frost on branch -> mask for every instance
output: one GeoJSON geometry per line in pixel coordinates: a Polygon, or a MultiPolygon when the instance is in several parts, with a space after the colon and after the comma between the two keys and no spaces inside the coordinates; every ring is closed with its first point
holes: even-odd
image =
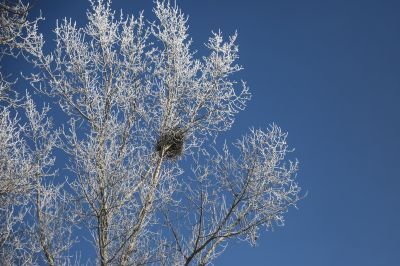
{"type": "Polygon", "coordinates": [[[10,197],[18,197],[18,195],[29,189],[29,182],[27,177],[30,175],[31,171],[30,166],[28,162],[31,160],[30,155],[27,150],[26,144],[23,138],[23,128],[20,128],[18,124],[19,120],[11,115],[9,109],[2,109],[0,113],[0,180],[1,184],[0,189],[0,200],[3,206],[9,205],[10,197]]]}
{"type": "MultiPolygon", "coordinates": [[[[54,131],[49,114],[50,108],[45,106],[41,112],[37,111],[35,103],[28,94],[23,98],[19,98],[14,87],[16,83],[7,80],[10,76],[5,76],[1,71],[0,76],[0,265],[37,265],[40,257],[51,265],[68,264],[71,260],[66,254],[71,246],[71,229],[76,217],[72,211],[71,196],[65,189],[64,184],[58,179],[54,184],[52,179],[56,176],[53,153],[55,145],[59,144],[58,132],[54,131]]],[[[27,19],[30,6],[21,1],[9,1],[5,0],[0,2],[0,60],[5,56],[12,56],[16,57],[22,52],[27,59],[30,54],[38,55],[37,51],[42,47],[43,41],[41,35],[37,33],[37,23],[41,18],[31,21],[27,19]]]]}
{"type": "MultiPolygon", "coordinates": [[[[55,48],[51,51],[43,50],[44,39],[32,25],[30,35],[22,39],[20,47],[25,57],[34,67],[31,76],[27,78],[37,91],[56,101],[67,118],[61,131],[55,131],[49,118],[52,112],[48,104],[39,113],[33,100],[27,96],[25,109],[28,123],[24,132],[27,143],[28,164],[34,170],[29,175],[30,194],[27,198],[31,208],[29,213],[34,223],[28,226],[33,245],[30,252],[41,256],[49,265],[68,264],[68,252],[74,243],[72,226],[79,221],[96,253],[95,263],[102,265],[129,265],[158,264],[169,265],[210,264],[224,249],[230,239],[239,239],[255,245],[261,228],[270,229],[273,224],[283,225],[283,214],[298,201],[300,189],[294,179],[298,166],[297,162],[286,161],[288,152],[285,133],[274,124],[267,130],[253,130],[235,143],[232,151],[227,144],[221,149],[213,142],[220,133],[230,129],[238,112],[244,109],[250,99],[249,89],[244,81],[238,82],[235,74],[243,68],[238,63],[237,33],[227,38],[220,32],[212,33],[205,45],[209,53],[197,58],[188,33],[188,19],[177,6],[167,1],[156,1],[154,9],[155,21],[149,23],[141,12],[137,17],[114,13],[110,1],[90,1],[92,7],[87,11],[88,23],[82,28],[70,18],[58,22],[54,30],[55,48]],[[58,172],[54,167],[57,154],[61,154],[62,171],[58,172]],[[52,183],[50,178],[59,178],[64,182],[52,183]]],[[[15,129],[10,130],[18,132],[17,122],[8,121],[15,129]]]]}
{"type": "MultiPolygon", "coordinates": [[[[4,56],[12,56],[16,57],[21,51],[28,47],[32,48],[33,43],[32,40],[39,37],[37,34],[37,22],[41,19],[40,17],[32,21],[28,20],[28,12],[30,8],[29,4],[19,0],[15,0],[11,1],[7,0],[0,0],[0,63],[4,56]]],[[[2,65],[0,65],[0,104],[17,104],[17,93],[12,88],[15,83],[8,80],[10,76],[3,73],[2,65]]]]}
{"type": "Polygon", "coordinates": [[[171,241],[176,243],[170,247],[170,252],[181,258],[180,264],[206,265],[223,252],[229,240],[233,238],[247,242],[252,245],[256,244],[260,228],[269,229],[274,225],[283,225],[284,220],[283,216],[291,205],[295,205],[299,198],[300,189],[295,181],[295,177],[298,167],[298,162],[287,161],[287,156],[290,151],[286,142],[287,135],[277,125],[272,125],[267,131],[259,130],[253,130],[234,144],[238,152],[231,152],[227,145],[224,146],[222,153],[208,154],[204,157],[199,154],[194,158],[192,166],[193,178],[184,183],[180,193],[184,194],[183,200],[164,212],[165,223],[171,230],[171,241]]]}
{"type": "Polygon", "coordinates": [[[2,0],[0,3],[0,24],[1,28],[0,39],[0,44],[12,43],[16,37],[20,36],[25,26],[29,23],[27,19],[29,8],[29,4],[25,4],[20,0],[16,1],[2,0]]]}

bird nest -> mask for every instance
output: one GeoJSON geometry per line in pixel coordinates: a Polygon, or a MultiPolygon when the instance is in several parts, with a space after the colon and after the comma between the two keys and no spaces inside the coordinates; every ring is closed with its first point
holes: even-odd
{"type": "Polygon", "coordinates": [[[163,152],[164,152],[164,157],[168,158],[169,159],[174,159],[181,155],[183,153],[183,149],[185,136],[184,132],[178,128],[179,129],[174,129],[168,130],[161,134],[156,144],[155,148],[161,157],[163,152]]]}

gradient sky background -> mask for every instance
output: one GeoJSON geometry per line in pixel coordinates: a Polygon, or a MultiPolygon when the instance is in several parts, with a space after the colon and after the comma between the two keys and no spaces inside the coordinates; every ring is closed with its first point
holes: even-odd
{"type": "MultiPolygon", "coordinates": [[[[308,195],[296,208],[289,211],[285,227],[276,227],[274,232],[263,233],[257,248],[252,248],[243,243],[231,243],[224,254],[216,261],[215,265],[262,265],[281,266],[304,265],[308,266],[351,265],[400,265],[400,165],[399,161],[400,142],[400,1],[368,0],[339,1],[309,0],[245,0],[181,0],[177,2],[189,17],[190,33],[200,57],[211,30],[221,29],[225,34],[239,33],[240,62],[245,68],[240,74],[248,83],[254,96],[246,110],[238,115],[235,125],[228,137],[235,138],[246,132],[250,126],[265,127],[274,121],[289,133],[289,144],[296,149],[295,154],[302,165],[297,179],[308,195]]],[[[41,9],[46,19],[41,25],[41,31],[50,33],[57,18],[72,17],[81,24],[85,22],[85,13],[88,6],[88,1],[38,0],[33,12],[41,9]]],[[[114,0],[113,7],[135,14],[144,8],[145,15],[151,15],[152,0],[114,0]]],[[[54,35],[47,35],[50,41],[54,35]]]]}

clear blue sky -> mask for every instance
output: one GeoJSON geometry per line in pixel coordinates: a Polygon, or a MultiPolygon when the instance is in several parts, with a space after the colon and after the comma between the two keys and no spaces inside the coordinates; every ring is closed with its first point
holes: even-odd
{"type": "MultiPolygon", "coordinates": [[[[252,90],[253,98],[246,110],[238,116],[231,134],[234,138],[245,132],[250,126],[262,127],[275,122],[289,132],[289,143],[296,148],[295,155],[302,165],[297,179],[308,195],[299,205],[299,210],[291,209],[288,214],[285,228],[276,227],[274,232],[263,233],[257,248],[251,248],[244,244],[231,243],[224,254],[216,261],[215,265],[322,266],[338,265],[383,266],[400,265],[400,165],[399,161],[400,138],[400,1],[336,0],[278,0],[272,1],[262,0],[181,0],[177,3],[189,17],[190,33],[200,55],[211,30],[221,29],[225,34],[231,34],[237,29],[239,33],[240,62],[246,69],[240,74],[248,83],[252,90]]],[[[84,1],[38,0],[35,10],[41,9],[46,19],[42,24],[42,30],[48,32],[54,27],[56,18],[71,17],[83,23],[88,3],[84,1]]],[[[114,0],[114,7],[134,14],[143,9],[148,16],[151,12],[152,0],[114,0]]]]}

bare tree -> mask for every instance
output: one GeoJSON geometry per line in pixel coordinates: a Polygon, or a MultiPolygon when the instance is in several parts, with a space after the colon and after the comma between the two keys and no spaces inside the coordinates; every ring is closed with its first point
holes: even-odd
{"type": "MultiPolygon", "coordinates": [[[[50,265],[70,263],[69,256],[64,256],[73,242],[71,235],[75,214],[71,211],[73,206],[63,184],[56,185],[48,180],[57,172],[53,168],[54,161],[53,150],[59,139],[59,132],[53,130],[52,123],[48,115],[49,107],[44,107],[42,112],[38,112],[34,102],[28,94],[24,98],[20,98],[13,87],[15,83],[6,79],[1,71],[0,76],[0,208],[0,265],[34,265],[42,255],[50,265]]],[[[16,57],[27,48],[31,48],[31,38],[37,39],[37,23],[42,17],[32,20],[28,20],[29,4],[22,1],[11,1],[5,0],[0,3],[0,60],[5,56],[11,56],[16,57]]]]}
{"type": "Polygon", "coordinates": [[[16,1],[2,0],[0,3],[0,12],[1,10],[0,19],[0,24],[2,29],[0,35],[0,43],[3,44],[7,43],[12,44],[15,42],[15,39],[23,35],[23,31],[27,28],[26,27],[32,24],[27,18],[29,9],[29,4],[25,3],[20,0],[16,1]]]}
{"type": "MultiPolygon", "coordinates": [[[[25,218],[29,210],[23,207],[27,202],[27,196],[31,188],[29,177],[33,171],[30,163],[31,159],[30,155],[27,151],[27,146],[23,138],[24,128],[19,124],[20,120],[16,115],[12,116],[12,108],[17,102],[16,93],[11,90],[13,83],[5,79],[0,65],[0,264],[5,265],[10,265],[16,262],[23,264],[27,264],[31,263],[33,258],[26,249],[29,239],[25,236],[24,232],[27,228],[25,225],[25,218]]],[[[0,6],[0,62],[5,54],[13,55],[12,51],[14,43],[17,43],[17,38],[22,35],[23,28],[30,22],[26,21],[28,6],[20,2],[1,1],[0,6]]]]}
{"type": "MultiPolygon", "coordinates": [[[[17,56],[25,46],[31,43],[30,39],[37,35],[37,23],[43,18],[40,16],[33,20],[28,20],[28,13],[31,8],[30,4],[20,0],[1,0],[0,5],[0,62],[4,55],[17,56]]],[[[0,70],[0,101],[7,101],[15,104],[16,97],[15,92],[11,90],[13,83],[5,79],[3,72],[0,70]]],[[[1,64],[0,69],[1,70],[1,64]]]]}
{"type": "Polygon", "coordinates": [[[53,130],[51,120],[46,116],[50,108],[44,107],[42,112],[38,112],[32,99],[27,94],[23,108],[26,122],[22,124],[17,124],[21,121],[12,117],[8,109],[2,110],[0,125],[0,181],[1,185],[0,194],[0,261],[2,265],[25,264],[29,265],[33,264],[43,255],[49,265],[57,265],[69,262],[69,257],[65,256],[74,241],[72,237],[72,230],[77,220],[71,196],[66,191],[65,183],[57,184],[51,180],[57,173],[53,167],[55,159],[53,155],[54,146],[58,144],[59,132],[53,130]]]}
{"type": "MultiPolygon", "coordinates": [[[[157,19],[153,22],[147,22],[142,13],[137,16],[116,16],[109,1],[91,1],[91,8],[87,13],[88,23],[83,29],[67,18],[54,29],[56,46],[53,52],[45,52],[43,38],[34,28],[18,47],[36,69],[28,79],[36,90],[56,100],[68,118],[61,131],[54,131],[50,118],[49,106],[38,112],[32,99],[26,96],[25,111],[28,122],[20,141],[10,141],[9,151],[24,145],[27,152],[17,156],[27,156],[27,171],[18,173],[23,181],[27,178],[32,225],[22,218],[33,244],[26,252],[43,258],[50,265],[71,263],[67,254],[74,242],[74,224],[79,225],[92,235],[92,244],[97,252],[96,263],[102,265],[137,265],[148,264],[171,265],[208,265],[223,251],[229,240],[238,239],[255,245],[260,228],[270,229],[273,224],[283,225],[283,214],[299,200],[300,189],[295,180],[298,163],[287,161],[288,148],[285,134],[277,125],[272,125],[264,131],[252,129],[249,134],[235,142],[233,148],[226,144],[219,148],[217,136],[232,127],[236,113],[244,109],[251,96],[245,82],[236,83],[234,74],[242,69],[236,62],[238,57],[237,33],[225,40],[221,32],[213,33],[206,44],[209,54],[199,59],[195,58],[188,33],[187,18],[177,6],[164,1],[155,2],[154,13],[157,19]],[[62,162],[68,170],[57,172],[54,167],[55,149],[66,158],[62,162]],[[62,180],[62,185],[47,181],[51,178],[62,180]],[[62,174],[70,175],[70,179],[64,179],[62,174]]],[[[19,132],[17,120],[10,120],[11,130],[4,129],[5,137],[19,132]]]]}

